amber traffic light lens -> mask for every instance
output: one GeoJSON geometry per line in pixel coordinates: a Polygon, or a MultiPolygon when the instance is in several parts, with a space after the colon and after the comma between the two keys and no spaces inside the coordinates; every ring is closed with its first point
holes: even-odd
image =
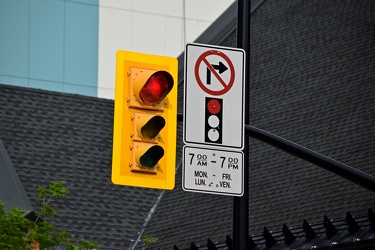
{"type": "Polygon", "coordinates": [[[141,128],[141,132],[142,136],[148,139],[152,139],[155,138],[164,127],[165,125],[165,119],[161,116],[154,116],[141,128]]]}
{"type": "Polygon", "coordinates": [[[171,75],[167,72],[163,71],[158,71],[151,75],[141,90],[139,94],[143,102],[153,105],[158,103],[162,101],[168,93],[169,93],[173,86],[173,79],[171,75]]]}

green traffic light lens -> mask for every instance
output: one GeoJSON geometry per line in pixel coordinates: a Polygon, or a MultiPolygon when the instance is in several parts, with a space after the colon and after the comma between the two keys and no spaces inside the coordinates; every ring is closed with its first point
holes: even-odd
{"type": "Polygon", "coordinates": [[[161,116],[154,116],[141,128],[141,132],[142,136],[148,139],[152,139],[155,138],[164,127],[165,125],[165,121],[163,117],[161,116]]]}
{"type": "Polygon", "coordinates": [[[164,150],[161,146],[155,145],[151,147],[140,157],[140,163],[142,166],[143,167],[150,168],[154,167],[163,156],[164,154],[164,150]]]}

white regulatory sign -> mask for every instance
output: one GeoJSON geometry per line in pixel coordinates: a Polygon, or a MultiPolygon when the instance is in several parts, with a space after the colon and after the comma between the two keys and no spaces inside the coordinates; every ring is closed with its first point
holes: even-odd
{"type": "Polygon", "coordinates": [[[242,49],[199,44],[187,44],[185,52],[185,78],[184,83],[185,87],[184,98],[184,123],[183,136],[185,144],[193,144],[210,145],[216,147],[226,147],[232,149],[243,149],[244,145],[244,83],[245,79],[244,70],[244,66],[245,53],[242,49]]]}
{"type": "Polygon", "coordinates": [[[186,191],[217,194],[233,196],[243,196],[243,152],[239,151],[235,151],[206,148],[198,146],[192,146],[184,146],[183,151],[183,168],[182,172],[183,176],[183,189],[186,191]]]}

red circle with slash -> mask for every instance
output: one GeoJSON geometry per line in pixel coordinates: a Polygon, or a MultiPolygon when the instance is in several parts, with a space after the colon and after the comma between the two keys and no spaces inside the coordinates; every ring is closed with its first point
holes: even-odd
{"type": "Polygon", "coordinates": [[[196,62],[195,67],[195,77],[200,88],[208,94],[217,96],[222,95],[226,93],[230,90],[233,85],[235,77],[235,73],[233,64],[227,55],[226,56],[223,52],[216,50],[209,50],[200,55],[196,62]],[[230,78],[227,82],[223,80],[221,76],[220,76],[209,62],[208,63],[207,57],[214,55],[221,57],[222,58],[223,58],[228,65],[230,70],[230,78]],[[203,83],[199,74],[199,68],[202,63],[204,63],[210,71],[222,86],[222,89],[218,90],[213,90],[209,88],[203,83]]]}

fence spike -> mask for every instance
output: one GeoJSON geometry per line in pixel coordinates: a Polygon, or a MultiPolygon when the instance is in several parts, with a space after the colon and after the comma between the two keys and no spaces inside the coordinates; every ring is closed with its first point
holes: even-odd
{"type": "Polygon", "coordinates": [[[207,246],[208,250],[217,250],[217,249],[214,243],[208,238],[207,241],[207,246]]]}
{"type": "Polygon", "coordinates": [[[233,242],[230,236],[228,235],[226,235],[226,244],[229,250],[232,250],[233,248],[233,242]]]}
{"type": "Polygon", "coordinates": [[[267,228],[265,227],[264,226],[263,235],[263,236],[266,241],[266,246],[269,248],[271,248],[275,243],[276,242],[274,238],[267,228]]]}
{"type": "Polygon", "coordinates": [[[330,238],[334,235],[336,234],[337,230],[336,228],[328,217],[325,215],[324,217],[323,224],[326,230],[326,234],[328,238],[330,238]]]}
{"type": "Polygon", "coordinates": [[[193,243],[195,242],[191,242],[190,249],[188,250],[198,250],[198,247],[193,243]]]}
{"type": "Polygon", "coordinates": [[[295,240],[295,236],[293,234],[284,222],[283,226],[282,231],[285,238],[285,242],[288,246],[295,240]]]}
{"type": "Polygon", "coordinates": [[[305,236],[308,241],[310,241],[315,237],[316,233],[309,223],[304,219],[303,222],[303,229],[305,232],[305,236]]]}
{"type": "Polygon", "coordinates": [[[349,232],[353,235],[359,228],[359,225],[358,224],[350,213],[351,212],[347,212],[346,215],[346,221],[348,225],[349,229],[348,227],[349,232]]]}

